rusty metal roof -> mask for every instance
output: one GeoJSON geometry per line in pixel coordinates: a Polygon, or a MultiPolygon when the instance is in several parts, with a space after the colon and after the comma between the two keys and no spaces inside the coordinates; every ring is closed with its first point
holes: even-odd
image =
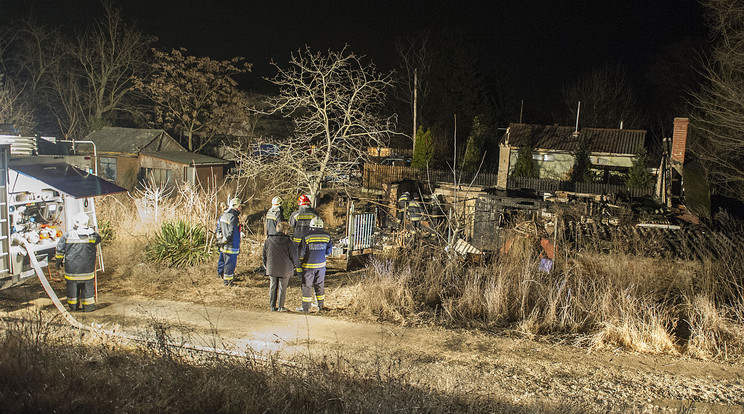
{"type": "Polygon", "coordinates": [[[531,145],[533,149],[539,150],[572,152],[577,150],[582,139],[588,139],[590,143],[590,151],[594,153],[605,153],[633,155],[639,152],[644,146],[646,131],[642,130],[591,128],[582,128],[578,134],[574,134],[574,127],[553,125],[536,125],[512,123],[502,139],[502,143],[508,142],[508,146],[517,147],[531,145]]]}

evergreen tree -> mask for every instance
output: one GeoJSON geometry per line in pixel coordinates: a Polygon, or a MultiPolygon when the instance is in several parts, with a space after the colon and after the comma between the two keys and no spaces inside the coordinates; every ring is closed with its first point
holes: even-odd
{"type": "Polygon", "coordinates": [[[526,146],[520,147],[514,169],[513,176],[518,177],[535,178],[539,178],[539,173],[533,159],[533,152],[531,146],[525,145],[526,146]]]}
{"type": "Polygon", "coordinates": [[[488,132],[488,128],[483,115],[479,115],[474,118],[471,133],[468,139],[466,150],[461,166],[462,171],[474,173],[479,169],[483,155],[484,147],[488,132]]]}
{"type": "Polygon", "coordinates": [[[573,154],[574,158],[574,163],[571,175],[571,181],[576,182],[591,182],[592,180],[590,153],[590,143],[587,139],[582,139],[578,148],[573,154]]]}
{"type": "Polygon", "coordinates": [[[422,126],[419,126],[416,136],[416,144],[414,150],[412,163],[412,167],[420,168],[424,168],[431,164],[433,154],[433,139],[431,131],[428,127],[425,131],[422,126]]]}
{"type": "Polygon", "coordinates": [[[633,159],[631,168],[628,171],[625,182],[628,187],[633,187],[646,188],[650,185],[651,176],[646,167],[647,155],[645,148],[642,148],[633,159]]]}

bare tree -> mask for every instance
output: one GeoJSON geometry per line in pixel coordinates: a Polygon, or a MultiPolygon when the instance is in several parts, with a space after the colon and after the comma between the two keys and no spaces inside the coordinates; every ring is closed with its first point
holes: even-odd
{"type": "Polygon", "coordinates": [[[96,20],[88,30],[71,44],[68,53],[70,60],[57,65],[54,84],[58,91],[61,105],[69,119],[67,129],[76,132],[89,132],[111,123],[112,119],[119,115],[138,112],[133,99],[137,92],[135,80],[148,70],[147,57],[149,46],[155,39],[147,36],[123,22],[118,11],[112,7],[110,3],[105,2],[104,6],[106,14],[103,18],[96,20]]]}
{"type": "Polygon", "coordinates": [[[706,81],[701,91],[694,95],[693,103],[695,108],[691,124],[695,133],[691,150],[706,167],[709,180],[722,194],[744,200],[744,131],[744,3],[732,0],[707,0],[702,2],[707,9],[708,24],[714,37],[715,45],[711,56],[706,65],[704,73],[706,81]]]}
{"type": "Polygon", "coordinates": [[[588,127],[609,128],[618,128],[622,121],[624,128],[637,128],[643,125],[642,117],[639,112],[635,95],[624,71],[619,65],[607,65],[606,66],[594,69],[580,78],[572,85],[563,89],[563,98],[569,113],[567,121],[572,122],[577,116],[577,103],[581,100],[580,124],[588,127]]]}
{"type": "Polygon", "coordinates": [[[396,51],[400,58],[400,68],[396,82],[397,88],[394,88],[396,98],[406,104],[411,110],[412,121],[411,138],[415,142],[415,136],[420,120],[418,114],[424,100],[429,93],[429,76],[431,68],[431,58],[428,51],[429,37],[427,33],[419,33],[418,35],[396,42],[396,51]]]}
{"type": "Polygon", "coordinates": [[[19,129],[20,133],[26,135],[33,134],[36,126],[36,119],[26,102],[19,97],[21,92],[14,90],[12,85],[7,85],[4,81],[4,75],[0,72],[0,123],[8,123],[13,124],[19,129]]]}
{"type": "Polygon", "coordinates": [[[368,158],[366,147],[382,145],[394,128],[394,116],[384,117],[379,114],[385,103],[387,89],[392,84],[392,73],[379,74],[373,64],[364,62],[362,57],[350,52],[348,46],[337,52],[313,53],[308,47],[291,55],[288,69],[271,62],[279,70],[276,76],[268,80],[280,87],[279,95],[268,99],[268,114],[281,113],[294,119],[294,135],[286,141],[281,143],[273,165],[279,170],[292,175],[292,179],[309,192],[313,202],[317,202],[317,195],[325,181],[346,181],[356,166],[368,158]]]}
{"type": "Polygon", "coordinates": [[[154,50],[155,60],[151,75],[139,83],[141,87],[155,104],[153,124],[161,126],[176,133],[184,140],[189,151],[198,151],[211,142],[216,135],[234,118],[234,113],[246,107],[243,99],[237,89],[237,82],[232,78],[236,75],[250,70],[251,65],[243,62],[243,58],[237,57],[228,60],[220,61],[209,58],[186,55],[186,49],[181,48],[165,52],[154,50]]]}

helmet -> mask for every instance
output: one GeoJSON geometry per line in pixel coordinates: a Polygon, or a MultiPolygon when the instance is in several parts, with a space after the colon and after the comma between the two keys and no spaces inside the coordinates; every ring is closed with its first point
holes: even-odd
{"type": "Polygon", "coordinates": [[[281,197],[277,196],[272,199],[272,206],[280,206],[283,201],[281,197]]]}
{"type": "Polygon", "coordinates": [[[298,205],[303,206],[311,205],[310,204],[310,200],[307,196],[303,194],[304,195],[299,196],[297,202],[298,200],[298,205]]]}
{"type": "Polygon", "coordinates": [[[228,205],[229,208],[236,208],[241,205],[241,201],[240,199],[236,197],[229,200],[228,205]]]}
{"type": "Polygon", "coordinates": [[[88,215],[84,212],[80,212],[74,216],[73,220],[76,227],[87,227],[89,222],[89,219],[88,215]]]}
{"type": "Polygon", "coordinates": [[[322,219],[320,217],[316,216],[310,222],[310,227],[313,228],[322,228],[324,227],[324,223],[322,219]]]}

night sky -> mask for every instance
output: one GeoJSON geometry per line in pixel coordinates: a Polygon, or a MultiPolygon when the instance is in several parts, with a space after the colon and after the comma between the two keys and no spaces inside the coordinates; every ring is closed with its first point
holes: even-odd
{"type": "MultiPolygon", "coordinates": [[[[395,40],[422,30],[435,31],[445,27],[461,30],[471,41],[479,55],[482,71],[486,74],[498,66],[509,79],[515,95],[525,100],[525,106],[545,110],[559,102],[560,89],[594,67],[610,63],[620,63],[628,69],[631,79],[639,81],[654,56],[670,45],[689,37],[706,38],[702,9],[695,0],[553,1],[501,0],[473,2],[459,1],[266,1],[164,1],[120,0],[114,2],[128,21],[134,22],[143,32],[157,36],[162,47],[186,47],[191,53],[220,59],[239,56],[254,64],[254,71],[240,80],[243,88],[262,91],[270,86],[260,77],[272,74],[268,63],[272,58],[280,64],[287,62],[290,53],[307,44],[316,50],[337,49],[348,43],[353,51],[369,56],[382,68],[396,67],[395,40]]],[[[69,27],[80,27],[102,12],[101,3],[91,0],[0,0],[0,7],[5,4],[5,16],[25,16],[32,7],[40,20],[69,27]]]]}

